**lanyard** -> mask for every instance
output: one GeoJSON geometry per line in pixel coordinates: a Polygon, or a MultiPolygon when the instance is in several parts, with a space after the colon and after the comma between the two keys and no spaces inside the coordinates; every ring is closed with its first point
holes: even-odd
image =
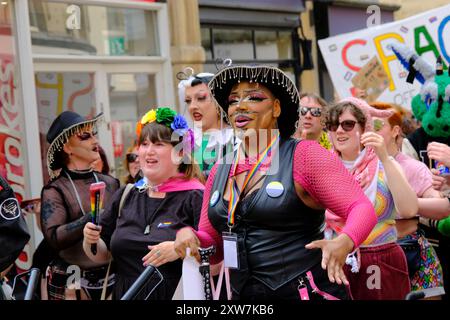
{"type": "MultiPolygon", "coordinates": [[[[231,229],[234,225],[235,211],[241,195],[241,191],[239,189],[234,175],[236,171],[239,160],[239,151],[232,166],[232,177],[233,181],[230,185],[230,198],[228,208],[228,225],[231,232],[231,229]]],[[[260,154],[257,161],[247,175],[245,179],[241,190],[243,191],[249,182],[257,172],[259,168],[267,157],[273,146],[280,138],[279,132],[272,140],[265,150],[260,154]]]]}

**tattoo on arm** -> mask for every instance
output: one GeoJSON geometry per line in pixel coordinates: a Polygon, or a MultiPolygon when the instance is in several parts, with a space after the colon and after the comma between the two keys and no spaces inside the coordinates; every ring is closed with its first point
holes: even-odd
{"type": "Polygon", "coordinates": [[[72,222],[67,224],[66,227],[66,231],[70,232],[71,231],[78,229],[83,229],[85,224],[89,221],[86,218],[86,216],[84,216],[72,222]]]}
{"type": "Polygon", "coordinates": [[[55,210],[55,206],[53,202],[51,201],[46,201],[42,203],[41,214],[41,219],[43,224],[47,226],[47,222],[49,219],[53,214],[55,210]]]}

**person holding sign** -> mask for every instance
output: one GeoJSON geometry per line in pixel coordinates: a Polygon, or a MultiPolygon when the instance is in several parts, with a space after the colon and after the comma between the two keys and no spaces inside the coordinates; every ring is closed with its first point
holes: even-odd
{"type": "Polygon", "coordinates": [[[345,287],[348,282],[342,270],[346,255],[360,245],[377,221],[370,202],[339,160],[315,141],[298,141],[292,138],[298,116],[299,95],[294,83],[279,69],[268,66],[228,66],[217,73],[209,84],[212,94],[228,115],[235,132],[242,142],[239,147],[225,163],[215,164],[207,180],[198,232],[190,228],[182,228],[177,234],[175,246],[177,252],[183,259],[187,248],[199,260],[198,247],[216,246],[216,254],[211,257],[211,264],[224,258],[224,265],[229,271],[233,299],[269,300],[274,299],[304,300],[309,299],[348,299],[345,287]],[[323,240],[324,208],[332,208],[347,222],[344,232],[334,240],[323,240]]]}
{"type": "Polygon", "coordinates": [[[110,201],[114,192],[119,188],[119,181],[113,177],[96,172],[92,168],[92,163],[99,158],[98,143],[96,136],[96,125],[101,115],[91,119],[86,119],[73,111],[65,111],[54,120],[47,134],[47,140],[49,144],[47,155],[47,163],[51,180],[43,189],[41,193],[41,225],[45,241],[50,245],[57,256],[50,264],[48,274],[48,296],[50,300],[99,298],[102,288],[100,283],[105,277],[108,268],[102,263],[93,262],[84,252],[82,246],[83,235],[82,231],[84,226],[91,218],[90,184],[104,182],[106,186],[104,198],[105,204],[110,201]],[[73,273],[72,269],[81,276],[81,288],[77,287],[78,279],[74,279],[70,284],[69,276],[73,273]],[[76,284],[75,288],[71,288],[71,284],[76,284]]]}
{"type": "Polygon", "coordinates": [[[198,225],[204,186],[201,182],[202,176],[198,166],[192,162],[192,133],[183,117],[171,109],[164,107],[146,113],[138,124],[137,134],[138,138],[138,156],[142,172],[144,176],[143,180],[119,189],[101,216],[99,228],[90,222],[84,227],[84,250],[91,259],[99,263],[107,262],[112,255],[116,265],[116,283],[113,294],[113,299],[120,299],[144,271],[150,265],[158,268],[164,279],[160,286],[158,277],[151,278],[136,298],[140,300],[171,300],[180,279],[182,264],[174,249],[175,233],[182,227],[189,226],[194,228],[198,225]],[[92,243],[97,245],[97,254],[93,255],[91,248],[92,243]]]}

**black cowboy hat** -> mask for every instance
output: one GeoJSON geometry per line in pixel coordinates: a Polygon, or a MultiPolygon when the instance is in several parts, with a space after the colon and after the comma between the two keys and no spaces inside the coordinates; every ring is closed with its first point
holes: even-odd
{"type": "Polygon", "coordinates": [[[64,165],[61,158],[60,153],[62,150],[64,145],[71,136],[95,124],[103,115],[103,113],[98,114],[97,116],[91,119],[87,119],[76,113],[71,111],[64,111],[54,120],[49,129],[47,135],[47,141],[50,145],[47,152],[47,164],[50,176],[54,176],[53,171],[60,169],[64,165]]]}
{"type": "Polygon", "coordinates": [[[227,67],[218,72],[210,82],[209,87],[214,97],[220,106],[228,113],[228,98],[233,86],[239,82],[246,81],[260,83],[269,89],[276,98],[280,100],[281,109],[281,113],[277,120],[281,137],[287,139],[295,132],[295,125],[298,118],[298,112],[299,96],[297,88],[290,78],[281,70],[277,68],[269,66],[243,66],[237,65],[227,67]]]}

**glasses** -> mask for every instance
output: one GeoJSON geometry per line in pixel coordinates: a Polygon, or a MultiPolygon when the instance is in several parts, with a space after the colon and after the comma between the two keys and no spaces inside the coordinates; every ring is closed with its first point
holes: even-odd
{"type": "Polygon", "coordinates": [[[339,123],[327,123],[327,129],[332,132],[336,132],[340,125],[341,126],[343,130],[347,132],[352,131],[355,126],[357,122],[358,121],[350,120],[345,120],[339,123]]]}
{"type": "Polygon", "coordinates": [[[322,111],[321,108],[315,107],[300,107],[300,114],[303,116],[305,116],[308,112],[309,111],[313,117],[319,117],[322,115],[322,111]]]}
{"type": "Polygon", "coordinates": [[[138,154],[133,153],[129,153],[127,154],[126,155],[126,159],[128,163],[132,163],[136,161],[138,158],[138,154]]]}
{"type": "Polygon", "coordinates": [[[85,141],[91,138],[91,137],[93,138],[97,135],[97,131],[92,130],[94,131],[90,132],[88,132],[78,133],[77,136],[81,141],[85,141]]]}
{"type": "Polygon", "coordinates": [[[374,119],[373,122],[373,127],[375,132],[378,132],[379,131],[384,127],[385,123],[385,122],[379,119],[374,119]]]}

